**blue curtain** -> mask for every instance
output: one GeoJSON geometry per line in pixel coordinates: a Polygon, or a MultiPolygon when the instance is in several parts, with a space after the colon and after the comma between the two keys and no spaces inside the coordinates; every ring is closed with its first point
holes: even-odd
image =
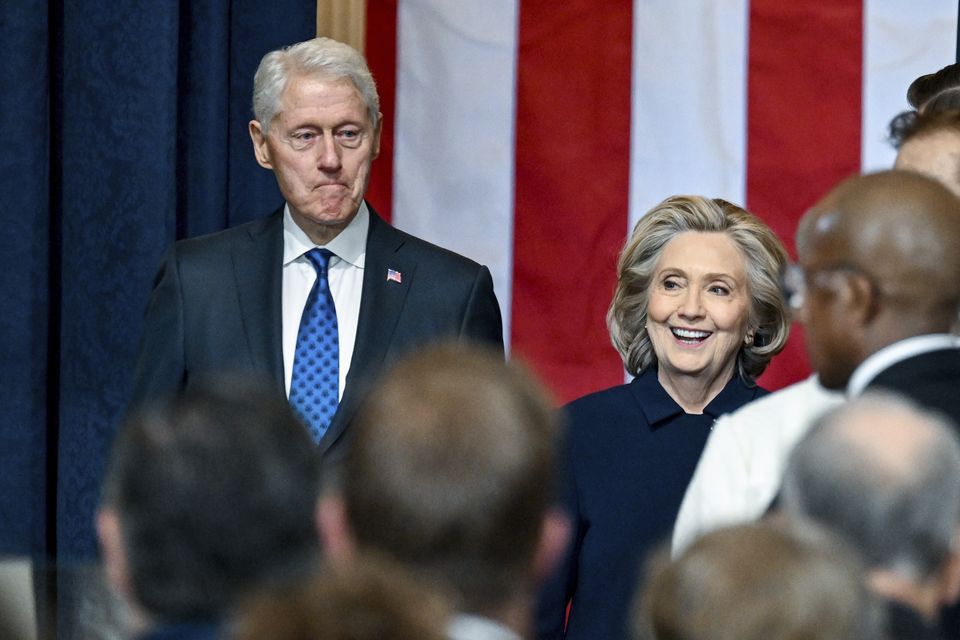
{"type": "Polygon", "coordinates": [[[128,400],[130,376],[154,271],[164,248],[176,239],[214,231],[267,214],[281,203],[272,174],[255,164],[247,132],[254,69],[265,52],[315,35],[316,0],[129,0],[122,2],[88,0],[0,2],[0,212],[7,234],[0,246],[2,353],[0,372],[0,553],[59,558],[60,562],[91,558],[96,552],[93,518],[104,459],[128,400]]]}

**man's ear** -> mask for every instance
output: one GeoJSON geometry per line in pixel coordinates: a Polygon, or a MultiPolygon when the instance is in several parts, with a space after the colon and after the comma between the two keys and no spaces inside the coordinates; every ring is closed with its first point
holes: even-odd
{"type": "Polygon", "coordinates": [[[335,566],[341,566],[352,562],[356,553],[356,546],[347,519],[345,504],[339,495],[327,494],[319,499],[316,511],[316,525],[326,558],[335,566]]]}
{"type": "MultiPolygon", "coordinates": [[[[955,542],[942,571],[941,581],[940,598],[941,603],[945,605],[950,605],[956,602],[960,599],[960,550],[955,542]]],[[[957,538],[960,539],[960,531],[958,531],[957,538]]]]}
{"type": "Polygon", "coordinates": [[[542,583],[552,572],[559,562],[567,547],[571,532],[571,525],[569,517],[560,508],[551,508],[545,515],[542,522],[540,537],[534,558],[533,569],[533,577],[537,584],[542,583]]]}
{"type": "Polygon", "coordinates": [[[859,326],[867,326],[873,321],[880,311],[880,299],[879,292],[876,287],[867,276],[859,273],[851,273],[838,288],[837,295],[847,318],[856,321],[859,326]]]}
{"type": "Polygon", "coordinates": [[[251,120],[248,126],[248,130],[253,144],[254,152],[258,164],[263,167],[269,169],[273,169],[269,148],[267,144],[267,137],[263,130],[260,122],[256,120],[251,120]]]}
{"type": "Polygon", "coordinates": [[[116,511],[108,507],[101,507],[96,514],[96,531],[103,558],[104,568],[108,582],[113,589],[129,601],[133,602],[133,595],[127,555],[123,539],[122,528],[119,516],[116,511]]]}

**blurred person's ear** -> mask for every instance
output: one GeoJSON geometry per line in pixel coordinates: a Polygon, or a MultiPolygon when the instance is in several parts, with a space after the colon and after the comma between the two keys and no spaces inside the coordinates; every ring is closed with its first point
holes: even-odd
{"type": "Polygon", "coordinates": [[[336,566],[352,562],[356,554],[356,546],[347,520],[346,507],[340,496],[327,494],[321,497],[318,503],[316,513],[316,525],[326,558],[336,566]]]}
{"type": "Polygon", "coordinates": [[[566,513],[559,509],[553,507],[545,514],[541,527],[540,539],[534,557],[533,576],[538,584],[551,574],[565,551],[570,538],[571,528],[570,520],[566,513]]]}
{"type": "Polygon", "coordinates": [[[945,605],[950,605],[960,600],[960,545],[960,529],[958,529],[955,538],[954,546],[950,553],[943,570],[941,578],[941,603],[945,605]]]}
{"type": "Polygon", "coordinates": [[[132,590],[127,556],[123,541],[122,527],[119,516],[116,511],[108,507],[101,507],[96,513],[96,531],[103,558],[104,571],[111,588],[129,602],[132,601],[133,594],[132,590]]]}

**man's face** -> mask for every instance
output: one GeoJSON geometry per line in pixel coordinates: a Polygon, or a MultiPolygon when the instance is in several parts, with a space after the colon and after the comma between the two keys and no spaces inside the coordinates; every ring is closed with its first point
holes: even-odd
{"type": "Polygon", "coordinates": [[[806,348],[811,364],[825,387],[832,389],[844,389],[859,361],[856,349],[856,338],[859,333],[858,328],[849,323],[850,315],[844,305],[843,287],[849,284],[844,280],[855,275],[842,267],[842,254],[832,250],[837,243],[832,239],[828,218],[820,221],[820,228],[812,230],[800,249],[799,263],[803,271],[805,288],[802,305],[799,310],[798,319],[804,323],[806,348]]]}
{"type": "Polygon", "coordinates": [[[281,192],[288,203],[294,220],[315,243],[324,244],[337,236],[356,215],[366,190],[371,162],[378,155],[380,130],[371,120],[360,93],[349,79],[293,76],[282,94],[280,111],[270,124],[269,133],[264,135],[260,122],[252,121],[249,127],[259,165],[274,170],[281,192]]]}

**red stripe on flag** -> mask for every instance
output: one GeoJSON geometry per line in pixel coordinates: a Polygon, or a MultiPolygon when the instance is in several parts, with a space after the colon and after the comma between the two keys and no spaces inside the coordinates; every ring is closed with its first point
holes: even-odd
{"type": "MultiPolygon", "coordinates": [[[[863,12],[862,0],[834,0],[825,4],[822,0],[750,0],[749,40],[747,154],[747,207],[765,220],[792,249],[796,225],[803,213],[843,177],[859,172],[861,157],[862,47],[863,12]]],[[[763,386],[774,390],[798,380],[810,373],[802,341],[802,332],[796,327],[786,350],[774,360],[759,382],[763,386]]]]}
{"type": "Polygon", "coordinates": [[[397,63],[397,0],[380,0],[368,3],[366,9],[365,54],[368,64],[377,84],[383,121],[381,136],[380,154],[373,167],[366,197],[376,211],[389,222],[391,218],[393,181],[396,71],[397,63]]]}
{"type": "Polygon", "coordinates": [[[607,2],[599,12],[595,0],[523,0],[520,5],[516,131],[516,180],[511,351],[531,364],[563,401],[624,381],[621,361],[611,346],[604,318],[615,284],[617,254],[624,240],[627,226],[629,171],[632,1],[607,2]]]}

